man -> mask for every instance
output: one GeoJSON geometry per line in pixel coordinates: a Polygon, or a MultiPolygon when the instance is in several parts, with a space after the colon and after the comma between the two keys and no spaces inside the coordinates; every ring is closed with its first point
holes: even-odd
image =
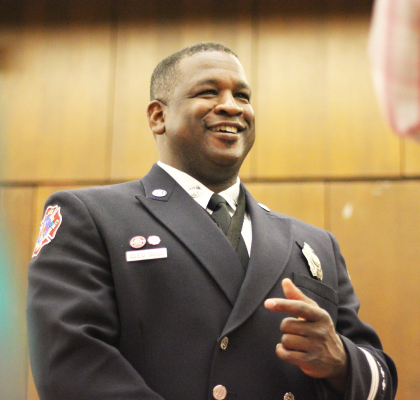
{"type": "Polygon", "coordinates": [[[141,180],[112,186],[63,192],[53,195],[48,201],[29,275],[28,315],[33,373],[41,400],[126,399],[218,399],[257,400],[268,399],[304,400],[327,399],[394,399],[397,381],[394,363],[382,352],[380,342],[373,329],[357,318],[358,304],[336,241],[331,234],[302,222],[271,211],[257,203],[239,182],[238,171],[254,141],[254,115],[250,103],[251,91],[240,63],[230,49],[216,43],[202,43],[182,50],[161,62],[152,76],[151,99],[146,113],[158,146],[160,162],[141,180]]]}

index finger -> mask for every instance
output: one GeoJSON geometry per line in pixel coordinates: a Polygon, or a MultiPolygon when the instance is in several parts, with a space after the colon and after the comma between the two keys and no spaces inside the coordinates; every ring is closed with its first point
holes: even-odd
{"type": "Polygon", "coordinates": [[[272,298],[266,300],[264,304],[267,309],[278,312],[282,312],[290,314],[303,319],[307,321],[315,322],[321,320],[324,316],[324,312],[319,306],[315,305],[299,300],[293,300],[278,298],[272,298]]]}

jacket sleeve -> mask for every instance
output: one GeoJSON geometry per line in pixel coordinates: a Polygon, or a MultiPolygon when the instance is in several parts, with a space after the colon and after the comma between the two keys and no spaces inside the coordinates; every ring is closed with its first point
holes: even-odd
{"type": "MultiPolygon", "coordinates": [[[[395,398],[398,380],[395,366],[391,358],[383,352],[380,340],[373,328],[359,319],[357,314],[360,306],[359,301],[355,293],[336,239],[330,234],[334,250],[338,278],[339,298],[339,306],[336,330],[341,338],[348,356],[349,364],[349,369],[347,385],[344,400],[391,400],[395,398]]],[[[321,380],[317,384],[322,400],[342,400],[321,380]]]]}
{"type": "Polygon", "coordinates": [[[119,320],[108,253],[89,211],[78,197],[73,192],[62,192],[49,197],[45,210],[49,207],[60,211],[55,218],[59,223],[52,239],[45,234],[44,245],[30,263],[27,308],[30,358],[35,383],[41,400],[90,400],[94,399],[109,400],[123,399],[128,400],[162,400],[162,397],[150,389],[140,375],[118,350],[119,334],[119,320]]]}

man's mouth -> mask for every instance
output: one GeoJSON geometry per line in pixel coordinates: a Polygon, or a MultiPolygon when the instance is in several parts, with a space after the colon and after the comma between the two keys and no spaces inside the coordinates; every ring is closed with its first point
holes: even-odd
{"type": "Polygon", "coordinates": [[[221,125],[219,126],[218,126],[211,128],[212,131],[217,132],[233,133],[236,134],[238,133],[238,128],[234,126],[225,125],[221,125]]]}

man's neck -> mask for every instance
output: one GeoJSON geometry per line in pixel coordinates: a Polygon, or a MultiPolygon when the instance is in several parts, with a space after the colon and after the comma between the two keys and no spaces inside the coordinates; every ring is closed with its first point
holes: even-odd
{"type": "Polygon", "coordinates": [[[160,161],[159,160],[158,165],[162,166],[163,165],[174,169],[178,171],[188,175],[196,180],[213,192],[215,193],[219,193],[233,186],[238,180],[237,174],[232,175],[227,178],[222,180],[206,179],[203,177],[198,177],[194,174],[171,165],[160,161]]]}

